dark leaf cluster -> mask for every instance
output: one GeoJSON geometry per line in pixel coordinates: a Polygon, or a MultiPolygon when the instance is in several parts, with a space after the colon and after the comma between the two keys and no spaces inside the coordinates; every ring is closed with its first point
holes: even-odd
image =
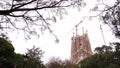
{"type": "Polygon", "coordinates": [[[116,42],[117,43],[113,43],[109,46],[105,46],[105,45],[101,47],[97,47],[95,50],[95,54],[90,57],[89,57],[82,61],[80,63],[81,68],[119,68],[120,66],[120,43],[116,42]]]}
{"type": "Polygon", "coordinates": [[[114,5],[110,6],[106,6],[105,9],[104,11],[103,9],[103,13],[101,17],[101,18],[105,24],[109,25],[116,37],[119,38],[120,36],[120,2],[118,1],[116,1],[114,5]]]}
{"type": "Polygon", "coordinates": [[[45,68],[45,65],[44,65],[42,60],[41,59],[43,55],[43,51],[40,49],[34,46],[32,49],[28,49],[28,53],[26,55],[20,54],[18,54],[14,52],[14,48],[10,42],[2,38],[0,38],[0,68],[45,68]]]}

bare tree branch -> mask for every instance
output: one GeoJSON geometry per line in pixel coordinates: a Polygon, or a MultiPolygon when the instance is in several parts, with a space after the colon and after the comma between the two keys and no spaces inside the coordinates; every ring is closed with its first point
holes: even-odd
{"type": "Polygon", "coordinates": [[[14,8],[12,9],[17,9],[27,5],[32,3],[36,1],[37,0],[32,0],[29,2],[21,4],[13,5],[14,8]],[[18,6],[17,7],[17,5],[18,5],[18,6]]]}
{"type": "Polygon", "coordinates": [[[108,25],[111,29],[116,37],[119,38],[120,38],[120,1],[117,0],[114,4],[110,6],[109,5],[102,3],[105,5],[104,9],[99,11],[99,9],[92,10],[95,11],[101,12],[100,13],[94,16],[89,16],[92,17],[98,17],[99,15],[100,19],[100,20],[104,21],[102,22],[108,25]]]}
{"type": "MultiPolygon", "coordinates": [[[[33,32],[37,34],[39,32],[37,31],[39,28],[43,28],[42,30],[48,29],[51,34],[57,39],[57,37],[53,32],[50,27],[50,22],[53,21],[51,22],[56,22],[57,20],[56,16],[57,17],[61,17],[60,18],[65,14],[66,8],[70,7],[81,6],[81,5],[83,2],[83,0],[9,0],[11,1],[6,0],[2,0],[1,2],[0,0],[0,4],[4,6],[0,6],[1,10],[0,8],[0,16],[1,22],[7,23],[9,24],[9,26],[18,30],[23,30],[26,34],[30,35],[32,31],[33,32]],[[25,24],[23,25],[19,27],[18,27],[21,23],[25,24]],[[6,18],[2,18],[3,15],[6,18]]],[[[0,25],[1,28],[1,26],[4,27],[8,27],[6,26],[0,25]]],[[[0,23],[2,24],[4,23],[0,23]]]]}

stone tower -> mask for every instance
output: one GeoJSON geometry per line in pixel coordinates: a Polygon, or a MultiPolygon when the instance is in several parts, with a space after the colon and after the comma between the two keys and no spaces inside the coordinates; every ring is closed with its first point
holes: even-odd
{"type": "Polygon", "coordinates": [[[78,64],[79,62],[87,57],[92,55],[91,47],[90,42],[88,37],[88,33],[86,32],[87,33],[83,33],[83,35],[77,35],[77,33],[74,37],[74,34],[71,40],[72,41],[71,44],[71,62],[75,64],[78,64]]]}

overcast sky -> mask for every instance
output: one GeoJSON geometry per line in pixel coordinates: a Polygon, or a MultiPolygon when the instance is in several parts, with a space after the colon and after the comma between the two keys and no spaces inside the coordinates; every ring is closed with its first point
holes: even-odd
{"type": "Polygon", "coordinates": [[[111,31],[107,25],[103,25],[97,18],[90,19],[92,20],[87,19],[83,19],[82,15],[83,16],[93,15],[89,13],[90,8],[92,8],[95,3],[96,0],[87,0],[86,3],[87,1],[87,6],[85,8],[81,8],[81,11],[79,11],[76,9],[72,10],[74,9],[69,9],[70,12],[68,12],[69,14],[64,17],[63,18],[62,20],[58,20],[56,23],[51,26],[51,28],[54,32],[54,34],[58,37],[60,41],[59,43],[55,43],[55,39],[53,35],[49,33],[50,32],[46,30],[43,35],[41,34],[40,38],[34,37],[30,40],[25,40],[23,36],[24,34],[20,32],[19,31],[19,35],[17,35],[17,32],[12,33],[9,35],[13,37],[9,38],[11,39],[13,44],[15,48],[15,51],[18,53],[24,54],[27,50],[26,48],[32,48],[34,44],[36,47],[40,47],[44,52],[45,50],[44,58],[43,56],[43,61],[47,62],[50,58],[54,56],[55,57],[60,57],[62,59],[70,59],[71,47],[71,37],[73,36],[73,32],[75,32],[75,28],[74,30],[72,30],[75,26],[77,24],[82,20],[84,21],[78,26],[78,34],[81,35],[83,34],[82,29],[83,27],[85,32],[87,30],[88,30],[88,34],[91,45],[92,50],[94,50],[94,48],[100,46],[104,44],[100,28],[100,25],[102,25],[103,32],[105,37],[105,40],[107,45],[112,41],[116,41],[115,37],[111,35],[113,34],[112,33],[111,31]]]}

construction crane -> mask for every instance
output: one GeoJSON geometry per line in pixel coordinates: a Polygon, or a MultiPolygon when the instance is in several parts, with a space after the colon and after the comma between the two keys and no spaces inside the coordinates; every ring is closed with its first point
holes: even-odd
{"type": "Polygon", "coordinates": [[[77,33],[77,28],[83,21],[82,20],[76,25],[75,26],[69,33],[68,31],[68,34],[76,28],[76,35],[77,33]]]}
{"type": "Polygon", "coordinates": [[[78,33],[77,27],[82,23],[82,19],[74,28],[76,28],[76,36],[78,33]]]}
{"type": "Polygon", "coordinates": [[[105,46],[106,44],[104,35],[101,24],[100,27],[101,31],[104,44],[105,46]]]}

